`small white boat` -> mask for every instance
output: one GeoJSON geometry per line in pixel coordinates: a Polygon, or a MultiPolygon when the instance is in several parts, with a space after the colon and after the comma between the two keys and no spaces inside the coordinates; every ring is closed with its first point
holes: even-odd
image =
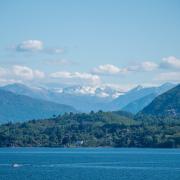
{"type": "Polygon", "coordinates": [[[22,165],[15,163],[11,165],[13,166],[11,167],[16,168],[21,166],[22,165]]]}

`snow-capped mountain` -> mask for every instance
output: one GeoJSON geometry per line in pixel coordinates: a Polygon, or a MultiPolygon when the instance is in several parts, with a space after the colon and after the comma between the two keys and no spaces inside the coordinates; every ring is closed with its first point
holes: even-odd
{"type": "Polygon", "coordinates": [[[90,96],[94,96],[98,97],[103,98],[115,99],[116,98],[120,95],[124,94],[124,92],[122,90],[113,88],[108,86],[72,86],[64,88],[59,88],[52,90],[55,92],[67,94],[83,96],[85,95],[90,96]]]}
{"type": "Polygon", "coordinates": [[[110,86],[106,86],[98,87],[100,86],[95,87],[87,86],[77,86],[63,87],[50,89],[42,87],[35,87],[29,86],[22,84],[14,83],[16,84],[10,84],[3,87],[1,87],[1,89],[15,93],[15,94],[24,95],[34,98],[46,100],[58,103],[70,105],[74,107],[78,110],[87,112],[87,111],[103,109],[104,108],[101,108],[102,105],[108,103],[118,96],[123,93],[121,90],[109,87],[110,86]]]}
{"type": "Polygon", "coordinates": [[[54,88],[50,89],[42,87],[34,87],[15,83],[17,84],[10,84],[0,88],[1,89],[12,92],[16,94],[23,95],[38,99],[46,100],[58,103],[63,104],[69,105],[74,107],[78,110],[84,112],[88,112],[92,110],[96,111],[99,110],[103,110],[107,111],[114,110],[119,110],[125,108],[125,110],[132,112],[133,108],[137,112],[143,108],[151,102],[156,96],[161,94],[175,86],[175,84],[167,83],[162,85],[158,87],[148,87],[138,86],[132,89],[127,92],[123,92],[119,87],[113,87],[109,85],[97,86],[78,86],[62,87],[54,88]],[[138,106],[134,107],[138,102],[138,106]]]}

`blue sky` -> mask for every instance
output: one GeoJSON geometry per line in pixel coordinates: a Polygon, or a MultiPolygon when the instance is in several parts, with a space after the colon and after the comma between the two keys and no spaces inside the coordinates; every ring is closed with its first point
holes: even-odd
{"type": "Polygon", "coordinates": [[[90,85],[109,84],[115,84],[125,88],[139,84],[160,84],[168,81],[173,82],[179,82],[180,76],[180,0],[150,0],[91,0],[87,1],[79,0],[75,1],[71,0],[48,0],[44,1],[40,0],[23,1],[13,0],[15,1],[5,0],[0,2],[0,32],[1,36],[0,45],[0,83],[22,82],[44,84],[50,83],[63,84],[86,84],[90,85]]]}

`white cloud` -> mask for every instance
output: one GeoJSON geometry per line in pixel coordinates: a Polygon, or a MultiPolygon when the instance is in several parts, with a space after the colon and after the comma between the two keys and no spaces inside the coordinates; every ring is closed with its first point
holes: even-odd
{"type": "Polygon", "coordinates": [[[141,63],[140,68],[141,66],[142,70],[147,71],[152,71],[158,68],[158,65],[156,63],[148,61],[141,63]]]}
{"type": "Polygon", "coordinates": [[[37,70],[34,70],[33,74],[34,72],[34,78],[43,79],[45,77],[45,73],[41,71],[37,70]]]}
{"type": "Polygon", "coordinates": [[[38,40],[26,40],[28,41],[24,41],[17,45],[16,50],[19,51],[25,51],[29,52],[27,51],[32,52],[39,51],[43,50],[43,42],[38,40]]]}
{"type": "Polygon", "coordinates": [[[116,74],[120,72],[120,69],[117,67],[113,65],[109,64],[104,64],[106,65],[100,65],[99,67],[95,68],[94,68],[93,72],[101,74],[116,74]]]}
{"type": "Polygon", "coordinates": [[[15,49],[18,52],[40,52],[52,54],[59,54],[64,52],[64,48],[48,48],[44,47],[44,43],[42,41],[38,40],[27,40],[25,41],[24,41],[18,44],[14,47],[11,48],[15,49]]]}
{"type": "Polygon", "coordinates": [[[118,67],[111,64],[104,64],[106,65],[101,65],[93,69],[92,72],[94,73],[108,75],[113,75],[121,73],[125,73],[128,71],[124,68],[122,68],[122,69],[118,67]]]}
{"type": "Polygon", "coordinates": [[[155,78],[156,81],[167,82],[167,81],[174,82],[180,82],[180,72],[166,72],[164,73],[160,73],[157,78],[155,78]]]}
{"type": "Polygon", "coordinates": [[[100,85],[102,86],[100,87],[109,87],[116,90],[120,91],[122,93],[126,92],[132,88],[136,86],[136,84],[129,84],[125,83],[127,84],[123,84],[119,83],[121,84],[117,83],[119,84],[113,83],[105,83],[100,85]]]}
{"type": "Polygon", "coordinates": [[[158,68],[158,64],[154,63],[155,62],[146,61],[144,62],[143,62],[139,64],[127,67],[128,71],[152,71],[158,68]]]}
{"type": "Polygon", "coordinates": [[[40,79],[44,78],[45,74],[41,71],[37,70],[33,70],[30,68],[25,66],[15,65],[14,67],[13,65],[12,72],[14,76],[15,74],[15,76],[20,78],[23,79],[27,80],[31,80],[36,79],[34,78],[40,79]]]}
{"type": "Polygon", "coordinates": [[[174,56],[171,56],[163,58],[161,64],[160,62],[160,66],[161,68],[170,69],[180,69],[180,59],[178,59],[174,56]]]}
{"type": "Polygon", "coordinates": [[[6,75],[7,74],[7,70],[3,68],[0,67],[0,77],[2,77],[6,75]]]}
{"type": "Polygon", "coordinates": [[[85,81],[85,83],[96,84],[100,83],[100,77],[98,75],[94,75],[89,73],[71,72],[64,71],[60,71],[60,72],[51,73],[50,76],[51,78],[60,79],[68,79],[74,81],[76,81],[80,83],[84,83],[85,81]]]}
{"type": "Polygon", "coordinates": [[[111,64],[109,64],[101,65],[97,67],[92,70],[93,73],[108,75],[125,74],[129,72],[135,72],[148,71],[152,71],[158,68],[158,64],[154,63],[155,62],[146,61],[139,64],[130,66],[124,68],[120,68],[111,64]]]}
{"type": "Polygon", "coordinates": [[[6,84],[18,82],[18,83],[35,82],[39,82],[39,81],[44,79],[45,75],[45,73],[41,71],[35,69],[35,70],[32,69],[26,66],[16,65],[15,65],[8,68],[4,68],[0,67],[0,83],[1,85],[6,84]]]}
{"type": "Polygon", "coordinates": [[[51,72],[50,77],[55,78],[71,78],[72,76],[73,75],[69,72],[65,71],[62,71],[58,72],[52,73],[51,72]]]}
{"type": "Polygon", "coordinates": [[[34,78],[32,69],[28,68],[29,67],[16,65],[13,67],[13,74],[15,74],[15,76],[25,79],[32,80],[34,78]]]}

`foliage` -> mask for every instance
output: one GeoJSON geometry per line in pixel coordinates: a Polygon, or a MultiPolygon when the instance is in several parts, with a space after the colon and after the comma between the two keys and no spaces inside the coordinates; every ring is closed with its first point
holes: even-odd
{"type": "Polygon", "coordinates": [[[157,97],[147,106],[139,113],[149,115],[164,117],[168,116],[171,117],[180,117],[180,84],[166,92],[161,95],[160,95],[157,97]]]}
{"type": "Polygon", "coordinates": [[[86,147],[180,147],[180,124],[172,122],[173,123],[164,123],[162,120],[161,123],[156,123],[148,124],[141,121],[136,121],[132,119],[130,114],[128,114],[121,112],[104,112],[100,111],[96,113],[92,111],[88,114],[82,113],[73,114],[75,113],[66,113],[62,115],[49,119],[37,120],[32,120],[28,122],[11,124],[13,123],[4,124],[0,126],[0,146],[2,147],[19,146],[23,147],[27,146],[42,147],[75,147],[79,146],[86,147]]]}

